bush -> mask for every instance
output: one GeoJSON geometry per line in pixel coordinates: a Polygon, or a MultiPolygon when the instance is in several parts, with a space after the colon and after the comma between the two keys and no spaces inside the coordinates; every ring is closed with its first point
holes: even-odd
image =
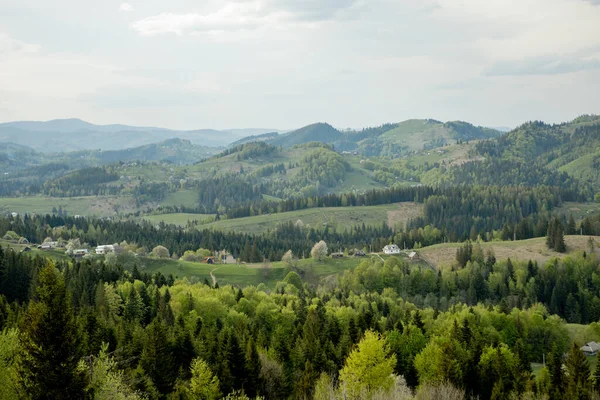
{"type": "Polygon", "coordinates": [[[153,256],[159,258],[169,258],[170,256],[169,250],[165,247],[160,245],[153,248],[152,253],[153,256]]]}

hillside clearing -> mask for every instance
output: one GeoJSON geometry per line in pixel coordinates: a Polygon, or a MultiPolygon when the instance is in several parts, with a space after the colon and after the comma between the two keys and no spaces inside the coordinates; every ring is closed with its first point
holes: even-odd
{"type": "MultiPolygon", "coordinates": [[[[553,257],[563,257],[565,254],[558,253],[548,249],[545,243],[546,237],[516,241],[511,241],[482,243],[482,247],[485,253],[490,247],[498,260],[504,260],[508,258],[515,260],[534,260],[541,264],[553,257]]],[[[437,267],[451,264],[455,262],[457,249],[464,244],[459,243],[446,243],[427,247],[419,250],[420,256],[433,265],[437,267]]],[[[589,236],[570,235],[565,237],[565,241],[567,245],[567,255],[578,251],[587,251],[589,236]]],[[[594,237],[596,243],[600,243],[600,237],[594,237]]],[[[597,248],[595,253],[600,254],[597,248]]]]}
{"type": "Polygon", "coordinates": [[[295,223],[300,220],[305,226],[321,229],[326,226],[342,231],[364,223],[367,226],[381,226],[384,222],[389,223],[391,227],[398,226],[404,227],[407,221],[418,216],[422,215],[422,205],[413,203],[398,203],[392,204],[373,206],[313,208],[288,212],[217,221],[209,224],[199,226],[199,229],[209,228],[224,231],[230,231],[259,234],[274,230],[279,224],[290,222],[295,223]]]}

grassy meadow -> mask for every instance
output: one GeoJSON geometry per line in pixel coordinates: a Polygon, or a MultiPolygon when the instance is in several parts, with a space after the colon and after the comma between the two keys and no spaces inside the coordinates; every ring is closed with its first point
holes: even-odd
{"type": "MultiPolygon", "coordinates": [[[[482,243],[482,247],[485,253],[490,248],[494,251],[495,255],[498,260],[504,260],[508,258],[515,260],[534,260],[541,264],[553,257],[562,257],[565,255],[548,249],[545,243],[546,237],[516,241],[503,241],[482,243]]],[[[456,253],[457,249],[464,245],[461,243],[446,243],[426,247],[418,251],[422,258],[426,260],[433,266],[438,267],[449,265],[455,261],[456,253]]],[[[589,236],[567,235],[565,239],[567,250],[566,254],[571,254],[580,251],[588,251],[588,242],[589,236]]],[[[596,251],[599,255],[598,246],[600,243],[600,237],[593,237],[597,245],[596,251]]]]}
{"type": "Polygon", "coordinates": [[[326,225],[339,231],[350,230],[353,226],[365,224],[367,226],[380,226],[384,221],[393,227],[397,226],[404,227],[409,219],[422,215],[422,205],[413,203],[398,203],[386,205],[354,207],[337,207],[315,208],[294,211],[282,213],[268,214],[242,218],[217,221],[209,224],[199,226],[200,229],[207,228],[224,231],[231,231],[258,234],[274,230],[279,224],[301,220],[305,226],[321,229],[326,225]]]}

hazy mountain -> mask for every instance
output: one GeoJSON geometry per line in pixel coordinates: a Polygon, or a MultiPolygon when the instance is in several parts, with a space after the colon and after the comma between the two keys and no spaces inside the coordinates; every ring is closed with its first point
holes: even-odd
{"type": "Polygon", "coordinates": [[[177,137],[198,145],[219,147],[249,135],[255,135],[275,131],[271,129],[241,129],[219,130],[208,129],[190,130],[175,130],[153,127],[141,127],[115,124],[111,125],[96,125],[77,119],[60,119],[43,122],[31,121],[21,121],[4,123],[0,124],[0,142],[10,142],[30,147],[41,152],[61,152],[93,149],[112,150],[118,150],[146,145],[177,137]]]}

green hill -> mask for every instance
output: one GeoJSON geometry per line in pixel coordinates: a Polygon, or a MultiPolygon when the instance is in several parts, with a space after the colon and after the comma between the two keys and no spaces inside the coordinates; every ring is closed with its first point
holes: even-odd
{"type": "Polygon", "coordinates": [[[415,119],[397,123],[389,124],[358,130],[339,131],[328,124],[322,123],[313,124],[274,138],[267,138],[270,143],[286,147],[316,141],[332,144],[338,151],[354,151],[366,156],[389,156],[396,157],[407,153],[444,146],[459,141],[467,141],[494,138],[499,136],[503,133],[493,129],[475,126],[466,122],[459,121],[443,122],[431,119],[420,120],[415,119]]]}
{"type": "Polygon", "coordinates": [[[290,147],[297,144],[301,144],[318,141],[331,144],[341,140],[343,136],[341,132],[337,130],[327,123],[316,123],[279,136],[270,142],[273,144],[285,147],[290,147]]]}

